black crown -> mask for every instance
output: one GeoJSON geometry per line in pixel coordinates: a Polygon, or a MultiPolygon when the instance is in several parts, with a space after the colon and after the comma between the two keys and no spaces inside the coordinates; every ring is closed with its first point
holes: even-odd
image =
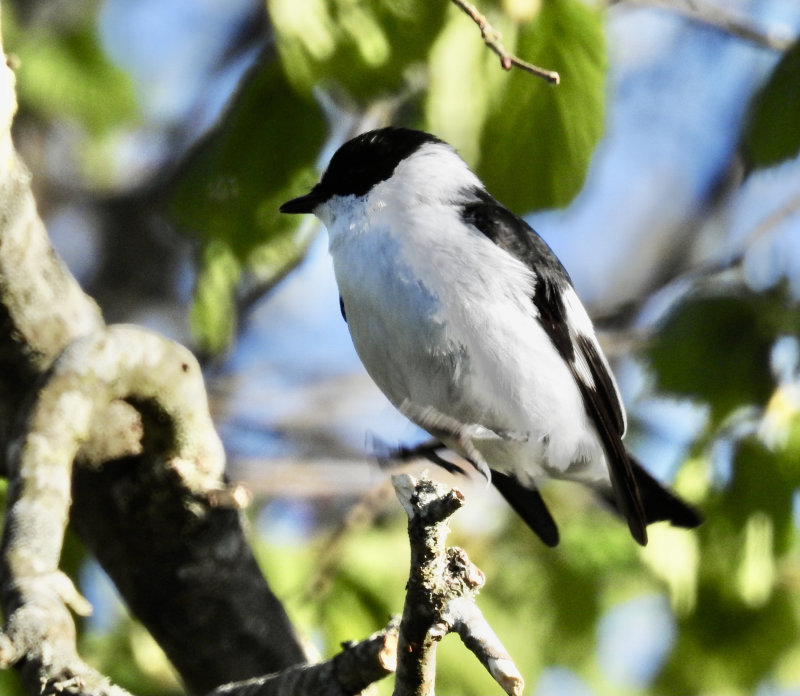
{"type": "Polygon", "coordinates": [[[333,195],[364,195],[376,184],[390,178],[398,164],[425,144],[443,142],[434,136],[418,130],[396,127],[388,127],[361,134],[342,145],[333,156],[319,184],[320,192],[326,197],[333,195]]]}

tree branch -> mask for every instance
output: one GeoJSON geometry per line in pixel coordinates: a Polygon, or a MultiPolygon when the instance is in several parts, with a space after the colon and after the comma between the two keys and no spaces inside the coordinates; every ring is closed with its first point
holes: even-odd
{"type": "Polygon", "coordinates": [[[481,36],[485,43],[500,59],[502,68],[507,71],[514,67],[521,69],[543,79],[552,84],[559,84],[560,76],[558,72],[542,68],[523,60],[509,52],[502,43],[502,35],[489,22],[487,18],[473,5],[466,0],[452,0],[452,2],[469,16],[481,31],[481,36]]]}
{"type": "Polygon", "coordinates": [[[66,689],[72,693],[123,694],[82,662],[75,650],[75,628],[66,605],[89,609],[57,567],[66,518],[112,579],[131,610],[153,634],[191,690],[199,694],[223,684],[305,662],[304,651],[281,604],[272,593],[248,545],[239,512],[232,506],[240,490],[226,487],[221,474],[222,458],[218,440],[210,427],[199,369],[187,351],[145,332],[117,326],[106,331],[97,305],[83,292],[52,249],[34,201],[29,174],[15,152],[10,127],[16,108],[13,71],[0,61],[0,290],[0,473],[10,477],[8,518],[5,525],[3,576],[0,580],[6,622],[0,644],[0,663],[16,665],[30,694],[66,689]],[[21,414],[31,430],[18,426],[21,414]],[[167,394],[169,380],[179,393],[167,394]]]}
{"type": "MultiPolygon", "coordinates": [[[[19,419],[19,434],[11,444],[8,506],[0,553],[3,607],[6,618],[0,667],[7,667],[22,660],[26,681],[46,691],[63,691],[66,681],[79,690],[112,694],[115,690],[80,661],[75,651],[75,629],[65,605],[77,606],[84,613],[90,609],[58,567],[71,501],[72,465],[82,444],[91,436],[92,424],[102,419],[112,403],[122,399],[161,415],[171,436],[150,444],[155,428],[147,431],[143,446],[154,446],[153,457],[162,462],[169,476],[177,477],[186,496],[212,502],[220,494],[225,455],[210,418],[200,367],[188,350],[157,335],[135,327],[119,326],[107,328],[71,343],[53,364],[24,418],[19,419]]],[[[193,499],[197,515],[203,512],[193,499]]]]}
{"type": "Polygon", "coordinates": [[[427,696],[433,694],[435,679],[435,644],[449,632],[458,632],[465,644],[478,658],[509,696],[520,696],[525,683],[509,655],[482,615],[475,602],[475,597],[485,581],[483,573],[471,563],[463,549],[446,547],[445,542],[449,529],[446,519],[463,505],[463,495],[457,489],[449,489],[429,479],[425,473],[419,481],[404,473],[392,478],[399,500],[409,516],[408,530],[411,547],[411,567],[399,637],[397,672],[394,696],[427,696]]]}
{"type": "Polygon", "coordinates": [[[396,671],[398,625],[393,619],[386,628],[358,643],[345,644],[340,653],[328,661],[311,665],[301,665],[276,674],[222,686],[207,696],[304,696],[311,694],[318,696],[353,696],[360,693],[371,684],[396,671]]]}
{"type": "Polygon", "coordinates": [[[445,611],[445,620],[461,638],[466,647],[472,651],[507,694],[521,694],[524,687],[524,682],[512,659],[474,602],[474,598],[458,597],[449,602],[445,611]]]}

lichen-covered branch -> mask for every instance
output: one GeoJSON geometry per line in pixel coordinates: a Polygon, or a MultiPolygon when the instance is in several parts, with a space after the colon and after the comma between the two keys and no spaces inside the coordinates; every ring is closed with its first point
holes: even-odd
{"type": "Polygon", "coordinates": [[[240,489],[226,487],[222,474],[222,453],[209,419],[199,368],[185,349],[129,326],[106,328],[96,303],[83,293],[51,247],[30,187],[30,176],[13,147],[10,128],[16,109],[13,71],[0,60],[0,402],[0,474],[9,476],[9,509],[4,531],[2,576],[0,583],[5,622],[0,644],[0,663],[17,667],[30,694],[66,691],[70,693],[123,694],[81,661],[75,650],[75,629],[67,606],[83,611],[89,609],[57,566],[66,519],[115,583],[126,603],[162,646],[191,691],[202,694],[223,683],[240,680],[305,662],[304,650],[281,604],[270,590],[246,540],[240,513],[235,507],[240,489]]]}
{"type": "Polygon", "coordinates": [[[512,659],[474,601],[474,597],[456,597],[448,603],[444,615],[446,624],[450,626],[452,631],[458,633],[466,647],[472,651],[492,676],[501,686],[507,694],[521,694],[524,686],[524,681],[512,659]]]}
{"type": "Polygon", "coordinates": [[[61,349],[71,340],[101,328],[103,324],[99,309],[93,301],[81,291],[77,283],[52,250],[43,224],[38,215],[30,184],[30,174],[15,152],[11,137],[11,125],[17,106],[14,88],[15,82],[14,74],[5,61],[0,61],[0,375],[0,476],[5,472],[9,429],[13,422],[20,396],[29,388],[32,381],[46,369],[61,349]]]}
{"type": "Polygon", "coordinates": [[[463,505],[463,496],[457,489],[450,489],[431,480],[425,474],[419,481],[404,473],[392,478],[399,499],[409,517],[408,529],[411,548],[411,566],[404,609],[399,634],[397,672],[394,696],[427,696],[434,693],[436,643],[449,632],[457,632],[468,647],[509,695],[520,696],[525,684],[511,658],[482,615],[475,602],[475,596],[484,583],[483,573],[471,563],[463,549],[447,547],[445,543],[449,528],[446,520],[463,505]]]}
{"type": "Polygon", "coordinates": [[[111,404],[121,399],[161,414],[172,437],[156,442],[152,456],[163,461],[164,469],[173,473],[187,494],[201,498],[216,495],[221,486],[225,456],[209,415],[200,367],[188,350],[155,334],[135,327],[118,326],[106,328],[70,343],[53,364],[24,418],[19,419],[19,434],[10,446],[8,506],[0,551],[0,576],[3,580],[2,599],[6,622],[0,668],[23,661],[29,683],[50,685],[57,692],[65,682],[86,684],[87,694],[105,688],[104,681],[83,665],[74,652],[74,629],[66,605],[78,595],[68,578],[59,571],[58,565],[71,502],[72,466],[83,443],[90,438],[93,423],[104,418],[111,404]]]}

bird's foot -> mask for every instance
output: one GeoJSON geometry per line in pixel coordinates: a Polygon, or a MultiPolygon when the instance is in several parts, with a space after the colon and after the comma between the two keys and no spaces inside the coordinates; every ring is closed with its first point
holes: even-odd
{"type": "Polygon", "coordinates": [[[406,399],[400,406],[400,412],[439,440],[452,444],[475,468],[487,481],[491,482],[491,472],[488,464],[474,443],[496,440],[519,442],[527,442],[528,436],[503,430],[497,431],[477,423],[465,424],[452,417],[445,414],[430,406],[420,406],[406,399]]]}
{"type": "Polygon", "coordinates": [[[430,440],[411,447],[404,446],[392,447],[373,436],[371,441],[380,466],[387,468],[417,459],[423,458],[453,474],[465,474],[464,469],[456,463],[442,457],[439,452],[446,449],[445,445],[437,440],[430,440]]]}

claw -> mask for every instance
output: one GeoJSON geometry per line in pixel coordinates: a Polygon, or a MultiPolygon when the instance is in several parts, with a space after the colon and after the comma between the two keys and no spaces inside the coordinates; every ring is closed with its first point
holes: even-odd
{"type": "Polygon", "coordinates": [[[373,435],[370,440],[381,468],[392,468],[398,463],[403,463],[419,458],[423,458],[453,474],[465,474],[464,469],[457,464],[444,458],[438,453],[447,447],[437,440],[430,440],[411,447],[401,446],[393,448],[383,441],[373,435]]]}
{"type": "Polygon", "coordinates": [[[452,417],[442,413],[430,406],[423,407],[416,405],[406,398],[399,408],[401,413],[440,440],[454,442],[460,451],[487,482],[491,483],[491,471],[488,464],[475,445],[473,441],[506,439],[503,435],[491,429],[479,424],[465,424],[452,417]]]}

